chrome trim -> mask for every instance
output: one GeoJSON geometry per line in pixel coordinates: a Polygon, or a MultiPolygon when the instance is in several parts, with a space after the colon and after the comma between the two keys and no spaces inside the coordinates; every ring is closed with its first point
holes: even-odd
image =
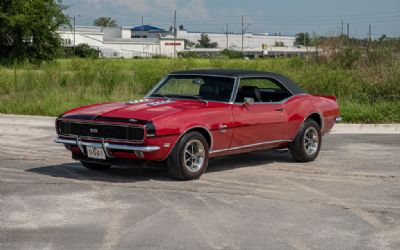
{"type": "Polygon", "coordinates": [[[241,146],[233,147],[231,148],[218,150],[210,151],[210,155],[212,153],[216,153],[228,151],[236,150],[244,148],[248,148],[256,146],[272,144],[278,143],[291,142],[293,142],[290,140],[273,140],[275,141],[270,141],[258,143],[245,145],[241,146]]]}
{"type": "Polygon", "coordinates": [[[186,130],[182,133],[180,134],[175,143],[171,149],[168,153],[167,156],[162,159],[163,160],[167,159],[168,157],[174,149],[174,148],[176,144],[188,131],[198,128],[205,129],[209,135],[210,137],[210,144],[209,151],[211,151],[213,144],[213,137],[211,132],[207,127],[201,126],[194,126],[196,127],[192,127],[186,130]]]}
{"type": "Polygon", "coordinates": [[[141,140],[118,139],[116,138],[108,138],[89,136],[77,136],[79,135],[61,133],[60,128],[60,126],[58,126],[58,134],[65,136],[76,137],[90,139],[99,139],[112,140],[121,142],[125,142],[142,143],[145,139],[147,135],[146,131],[145,126],[131,125],[118,124],[106,123],[107,122],[101,123],[103,122],[98,123],[92,122],[82,121],[78,121],[71,119],[72,120],[66,119],[57,119],[57,122],[66,122],[78,124],[100,125],[111,126],[121,127],[132,128],[139,128],[143,129],[143,139],[141,140]]]}
{"type": "Polygon", "coordinates": [[[294,95],[292,91],[291,91],[286,87],[284,83],[283,83],[278,79],[272,76],[261,76],[251,75],[248,75],[244,76],[240,76],[239,79],[239,83],[241,79],[257,78],[260,79],[273,79],[280,83],[292,96],[294,95]]]}
{"type": "MultiPolygon", "coordinates": [[[[234,79],[234,84],[232,90],[231,95],[228,102],[219,101],[211,100],[207,100],[205,101],[213,102],[229,104],[233,104],[233,98],[236,94],[234,96],[234,93],[236,88],[237,80],[239,78],[232,76],[216,75],[208,74],[168,74],[168,75],[159,81],[144,97],[145,98],[161,98],[159,97],[151,97],[151,96],[165,81],[170,76],[181,76],[179,75],[188,76],[192,75],[195,76],[207,76],[225,78],[230,78],[234,79]]],[[[175,98],[178,99],[179,101],[179,98],[175,98]]]]}
{"type": "Polygon", "coordinates": [[[62,121],[75,123],[82,124],[102,125],[112,126],[127,127],[133,127],[144,128],[144,126],[135,125],[121,124],[106,123],[110,121],[100,122],[91,122],[79,120],[77,120],[66,118],[67,119],[60,118],[62,119],[57,119],[57,121],[62,121]]]}
{"type": "Polygon", "coordinates": [[[81,141],[79,137],[77,137],[76,142],[77,147],[78,146],[82,153],[84,153],[84,149],[82,145],[81,141]]]}
{"type": "Polygon", "coordinates": [[[320,130],[321,128],[321,133],[322,133],[324,126],[324,118],[321,114],[320,112],[312,112],[310,113],[305,117],[300,125],[297,130],[294,136],[294,138],[296,137],[302,127],[304,123],[310,116],[314,114],[318,114],[321,120],[321,125],[320,130]]]}
{"type": "MultiPolygon", "coordinates": [[[[285,103],[294,97],[301,96],[305,95],[306,96],[311,94],[303,93],[302,94],[298,94],[289,96],[290,97],[285,98],[278,102],[256,102],[252,103],[255,105],[264,104],[283,104],[285,103]]],[[[243,102],[235,102],[232,104],[239,105],[243,104],[243,102]]]]}
{"type": "Polygon", "coordinates": [[[81,150],[83,152],[83,146],[99,147],[103,148],[106,152],[111,149],[118,150],[136,151],[145,152],[152,152],[157,151],[161,148],[157,146],[138,146],[124,145],[108,143],[103,141],[103,143],[88,142],[82,141],[78,138],[76,140],[70,139],[64,139],[57,137],[54,140],[55,143],[61,143],[65,145],[77,145],[81,150]]]}
{"type": "Polygon", "coordinates": [[[249,76],[245,75],[247,76],[239,77],[238,76],[238,81],[239,83],[236,90],[235,97],[233,100],[232,104],[242,104],[239,102],[234,102],[236,99],[237,93],[240,86],[240,83],[241,79],[249,79],[253,78],[266,79],[273,79],[280,83],[280,84],[292,95],[278,102],[254,102],[254,104],[282,104],[286,102],[293,97],[297,96],[306,95],[311,95],[307,93],[305,93],[295,94],[286,87],[284,83],[283,83],[278,79],[274,77],[251,76],[251,75],[249,76]]]}
{"type": "Polygon", "coordinates": [[[103,138],[102,140],[102,147],[105,152],[105,153],[108,158],[112,158],[114,157],[112,153],[107,146],[109,144],[105,142],[103,138]]]}
{"type": "Polygon", "coordinates": [[[239,77],[235,77],[235,80],[233,88],[230,99],[229,100],[229,104],[234,104],[235,100],[237,96],[238,91],[240,82],[239,77]]]}

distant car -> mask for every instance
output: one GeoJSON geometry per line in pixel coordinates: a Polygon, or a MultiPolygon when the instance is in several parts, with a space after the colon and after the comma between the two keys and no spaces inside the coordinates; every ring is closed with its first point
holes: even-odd
{"type": "Polygon", "coordinates": [[[196,179],[202,175],[207,167],[209,158],[274,148],[288,148],[294,160],[302,162],[313,161],[319,153],[321,145],[321,136],[332,128],[336,121],[340,120],[338,105],[334,96],[318,96],[308,94],[287,77],[278,74],[254,71],[228,70],[193,70],[170,73],[141,100],[134,101],[97,104],[75,108],[58,117],[56,121],[56,128],[58,135],[55,142],[64,144],[72,153],[73,159],[80,161],[85,167],[96,170],[105,169],[115,164],[136,164],[137,160],[156,161],[165,161],[171,177],[184,180],[196,179]]]}

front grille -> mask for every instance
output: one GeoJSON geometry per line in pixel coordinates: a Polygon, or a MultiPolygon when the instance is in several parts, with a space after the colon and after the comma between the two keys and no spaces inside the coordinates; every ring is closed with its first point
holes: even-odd
{"type": "Polygon", "coordinates": [[[58,127],[59,133],[63,135],[71,135],[83,137],[99,138],[110,139],[124,140],[135,141],[142,141],[144,138],[144,129],[141,127],[134,127],[114,125],[96,124],[83,123],[79,123],[64,121],[58,121],[58,127]]]}

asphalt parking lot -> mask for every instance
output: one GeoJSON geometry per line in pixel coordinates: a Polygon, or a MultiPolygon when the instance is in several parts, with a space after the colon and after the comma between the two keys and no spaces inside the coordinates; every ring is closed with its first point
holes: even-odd
{"type": "Polygon", "coordinates": [[[400,134],[331,134],[324,137],[320,156],[315,162],[303,164],[293,162],[288,152],[267,151],[211,160],[207,171],[200,180],[187,182],[175,181],[168,178],[166,170],[157,164],[146,164],[134,167],[116,167],[103,172],[89,171],[70,159],[70,155],[62,146],[51,143],[54,135],[53,122],[50,118],[15,117],[0,116],[0,249],[7,249],[400,249],[400,134]]]}

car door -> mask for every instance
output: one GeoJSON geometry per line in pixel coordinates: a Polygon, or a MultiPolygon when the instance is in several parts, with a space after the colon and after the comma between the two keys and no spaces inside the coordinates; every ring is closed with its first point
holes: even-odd
{"type": "Polygon", "coordinates": [[[285,111],[284,99],[288,98],[291,94],[281,85],[273,79],[257,77],[259,78],[241,78],[236,99],[232,109],[233,117],[233,122],[234,128],[230,148],[240,147],[263,143],[272,143],[276,141],[288,140],[287,126],[288,118],[285,111]],[[250,99],[254,99],[254,103],[245,103],[250,99]]]}

